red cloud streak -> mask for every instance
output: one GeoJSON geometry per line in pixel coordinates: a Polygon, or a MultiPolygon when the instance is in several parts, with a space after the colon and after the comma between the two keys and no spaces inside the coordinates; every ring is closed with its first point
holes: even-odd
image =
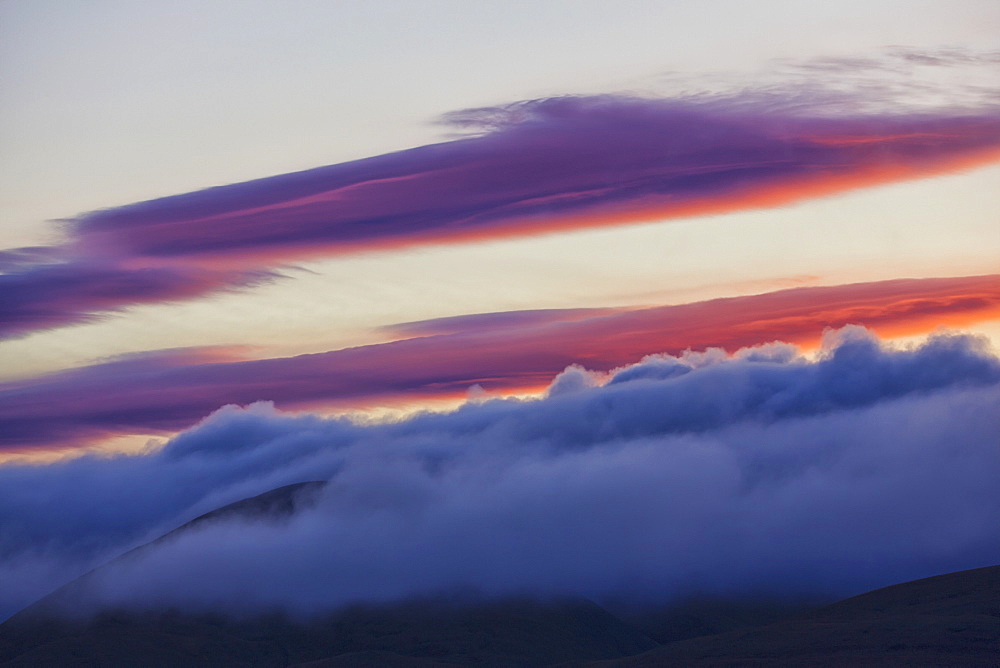
{"type": "Polygon", "coordinates": [[[777,340],[808,346],[816,345],[824,328],[862,323],[885,337],[921,333],[940,325],[959,326],[1000,317],[1000,275],[970,277],[897,280],[826,287],[811,287],[679,305],[616,311],[590,317],[574,310],[572,319],[553,312],[495,314],[473,326],[446,333],[296,357],[238,361],[216,361],[197,350],[155,353],[0,385],[0,448],[9,454],[71,448],[113,436],[173,432],[187,427],[224,404],[271,400],[285,408],[321,405],[342,408],[427,400],[434,397],[459,396],[475,383],[490,391],[514,392],[541,389],[569,364],[579,363],[593,370],[606,370],[637,361],[647,354],[719,347],[731,350],[777,340]]]}

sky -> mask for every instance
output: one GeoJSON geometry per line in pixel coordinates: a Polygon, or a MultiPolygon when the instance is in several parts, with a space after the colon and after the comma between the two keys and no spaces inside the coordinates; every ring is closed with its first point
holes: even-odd
{"type": "Polygon", "coordinates": [[[330,478],[322,504],[290,528],[230,526],[201,532],[123,573],[93,596],[107,602],[179,600],[193,606],[282,606],[308,611],[355,600],[398,598],[467,584],[488,592],[580,593],[595,597],[644,588],[670,596],[684,588],[836,594],[1000,560],[1000,547],[985,529],[1000,516],[1000,498],[980,474],[996,466],[1000,328],[1000,8],[992,1],[503,3],[271,2],[86,3],[0,0],[0,479],[0,572],[21,583],[0,596],[0,615],[9,614],[72,576],[217,505],[292,482],[330,478]],[[334,562],[356,571],[364,561],[326,548],[334,535],[378,557],[352,590],[336,580],[312,589],[273,570],[269,586],[247,594],[247,572],[231,565],[275,562],[269,545],[294,544],[300,574],[334,562]],[[176,586],[194,562],[233,571],[213,593],[176,586]],[[620,548],[603,547],[571,573],[558,566],[586,545],[605,544],[617,526],[620,548]],[[855,533],[844,519],[803,527],[806,511],[869,518],[855,533]],[[647,513],[682,541],[643,533],[647,513]],[[419,574],[393,575],[401,563],[426,564],[419,574]],[[740,568],[730,556],[757,554],[754,568],[740,568]],[[950,527],[934,501],[966,520],[950,527]],[[581,526],[568,519],[574,510],[597,517],[581,526]],[[884,506],[924,496],[897,513],[884,506]],[[484,561],[498,541],[510,549],[484,561]],[[603,494],[622,501],[595,509],[603,494]],[[824,564],[843,575],[817,577],[824,564]]]}

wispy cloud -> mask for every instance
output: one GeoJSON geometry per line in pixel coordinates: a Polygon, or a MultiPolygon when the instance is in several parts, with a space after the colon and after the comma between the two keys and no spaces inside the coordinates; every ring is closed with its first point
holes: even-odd
{"type": "Polygon", "coordinates": [[[128,306],[179,301],[221,291],[245,288],[273,280],[278,274],[263,270],[213,270],[190,266],[154,266],[138,268],[125,268],[115,263],[76,262],[51,262],[0,275],[0,338],[23,336],[33,331],[92,321],[100,317],[99,312],[116,311],[128,306]]]}
{"type": "Polygon", "coordinates": [[[586,310],[519,312],[407,325],[405,331],[414,338],[295,357],[237,361],[206,360],[198,350],[153,353],[0,385],[0,446],[10,453],[42,448],[71,448],[100,438],[128,434],[170,433],[187,427],[220,406],[270,400],[284,407],[322,405],[342,408],[441,397],[463,397],[473,384],[494,392],[539,391],[566,367],[577,363],[602,372],[637,361],[651,353],[672,353],[716,347],[731,350],[776,340],[816,345],[824,328],[862,323],[890,336],[924,332],[946,323],[956,326],[1000,316],[1000,275],[972,277],[900,280],[826,287],[809,287],[680,305],[590,312],[586,310]]]}

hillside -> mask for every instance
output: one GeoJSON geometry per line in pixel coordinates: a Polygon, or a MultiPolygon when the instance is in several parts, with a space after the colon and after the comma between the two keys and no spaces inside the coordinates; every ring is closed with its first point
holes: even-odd
{"type": "MultiPolygon", "coordinates": [[[[0,666],[74,665],[105,666],[137,665],[150,666],[206,665],[253,666],[287,666],[301,663],[326,666],[404,665],[415,666],[477,663],[484,665],[540,665],[570,660],[579,661],[608,658],[641,652],[657,646],[654,641],[593,603],[577,599],[540,603],[526,600],[482,601],[415,601],[389,606],[357,606],[317,619],[299,622],[278,614],[234,621],[218,615],[192,615],[169,611],[152,614],[110,610],[86,621],[64,619],[58,612],[86,593],[88,582],[100,568],[63,587],[0,625],[0,666]]],[[[203,523],[239,516],[279,522],[313,500],[322,483],[311,482],[291,485],[220,508],[116,559],[129,559],[203,523]]]]}
{"type": "Polygon", "coordinates": [[[594,664],[602,666],[680,666],[817,665],[1000,665],[1000,566],[992,566],[923,579],[879,589],[765,626],[670,643],[639,656],[594,664]]]}

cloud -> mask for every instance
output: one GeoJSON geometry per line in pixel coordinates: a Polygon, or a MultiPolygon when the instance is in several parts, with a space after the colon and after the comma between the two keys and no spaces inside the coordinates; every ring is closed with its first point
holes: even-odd
{"type": "Polygon", "coordinates": [[[124,268],[119,266],[73,262],[51,262],[0,275],[0,339],[22,336],[37,330],[92,321],[99,318],[98,312],[117,311],[132,305],[178,301],[221,291],[254,286],[278,278],[275,272],[256,270],[224,271],[202,269],[195,267],[164,267],[124,268]]]}
{"type": "Polygon", "coordinates": [[[59,251],[56,247],[39,246],[12,248],[0,252],[0,274],[12,272],[27,266],[42,264],[46,262],[58,260],[59,251]]]}
{"type": "Polygon", "coordinates": [[[895,45],[865,56],[828,56],[809,59],[775,59],[748,86],[746,73],[735,79],[724,74],[703,76],[698,80],[672,76],[671,87],[676,90],[679,85],[713,87],[707,79],[718,78],[714,87],[724,90],[743,82],[749,94],[776,101],[797,99],[810,106],[821,100],[830,114],[883,113],[890,111],[896,115],[935,113],[950,109],[958,113],[972,109],[997,111],[1000,88],[996,83],[1000,52],[959,47],[925,48],[895,45]]]}
{"type": "Polygon", "coordinates": [[[994,66],[1000,63],[1000,51],[979,51],[957,46],[934,49],[920,49],[902,46],[890,47],[888,52],[891,57],[917,65],[943,67],[961,67],[971,65],[977,65],[994,66]]]}
{"type": "Polygon", "coordinates": [[[1000,159],[1000,113],[990,105],[955,110],[944,104],[919,111],[862,111],[867,89],[831,92],[777,84],[725,93],[649,98],[614,95],[553,97],[447,114],[444,122],[466,133],[459,139],[354,161],[86,213],[64,222],[68,241],[48,252],[64,258],[59,266],[23,267],[27,256],[17,248],[0,257],[20,265],[0,283],[0,295],[35,305],[0,321],[0,337],[83,321],[92,314],[152,301],[193,298],[222,288],[247,286],[268,276],[267,270],[306,258],[398,248],[415,244],[462,242],[783,206],[797,201],[980,165],[1000,159]],[[100,290],[100,295],[82,294],[77,284],[118,279],[94,274],[94,266],[148,285],[146,291],[100,290]]]}
{"type": "Polygon", "coordinates": [[[412,334],[423,330],[429,335],[296,357],[235,361],[218,357],[219,351],[180,350],[145,354],[48,375],[0,384],[0,447],[11,453],[43,448],[68,449],[114,435],[171,433],[188,427],[220,406],[270,400],[283,407],[323,406],[345,408],[414,402],[433,397],[462,397],[474,384],[491,393],[541,391],[562,370],[575,363],[600,372],[638,361],[650,353],[719,347],[729,350],[779,340],[806,345],[817,343],[823,328],[864,323],[885,335],[922,333],[944,324],[957,326],[997,316],[1000,311],[1000,275],[972,277],[898,280],[837,286],[801,288],[680,305],[590,312],[578,310],[490,314],[406,326],[412,334]]]}
{"type": "Polygon", "coordinates": [[[0,467],[0,572],[22,584],[1,603],[11,613],[33,587],[38,595],[53,585],[51,564],[73,565],[65,577],[217,506],[295,481],[330,479],[318,504],[284,525],[228,521],[204,526],[107,572],[86,594],[88,604],[247,612],[279,608],[308,614],[356,601],[384,601],[469,587],[488,595],[523,594],[645,597],[660,600],[694,592],[842,595],[933,573],[995,563],[1000,557],[1000,491],[994,482],[1000,461],[1000,360],[973,337],[938,335],[915,348],[890,348],[861,328],[829,334],[821,354],[812,362],[787,345],[770,345],[727,355],[719,351],[655,357],[542,399],[477,401],[450,413],[423,414],[396,423],[372,424],[282,414],[269,405],[223,409],[152,454],[106,459],[88,457],[51,465],[0,467]]]}
{"type": "MultiPolygon", "coordinates": [[[[787,76],[789,71],[799,70],[805,73],[823,72],[829,76],[824,82],[827,86],[843,83],[837,76],[856,78],[879,73],[897,75],[904,70],[912,73],[913,68],[959,68],[971,71],[981,67],[991,71],[1000,61],[1000,51],[978,50],[960,46],[929,48],[895,45],[884,48],[881,52],[867,56],[822,56],[810,59],[775,59],[771,64],[772,69],[787,76]]],[[[898,79],[895,84],[902,87],[916,83],[911,76],[905,79],[898,79]]],[[[894,103],[907,101],[894,99],[885,101],[894,103]]]]}
{"type": "Polygon", "coordinates": [[[452,316],[385,326],[380,330],[398,337],[426,336],[476,331],[489,331],[559,322],[577,321],[625,311],[630,309],[600,308],[565,308],[561,309],[535,309],[510,312],[500,312],[452,316]]]}
{"type": "Polygon", "coordinates": [[[776,206],[803,198],[948,170],[968,160],[995,160],[1000,146],[1000,116],[824,118],[757,108],[740,100],[650,99],[601,96],[540,99],[494,108],[463,111],[447,116],[450,123],[480,129],[480,135],[351,162],[81,215],[71,224],[81,247],[110,249],[127,257],[246,260],[287,258],[389,247],[419,242],[503,236],[746,208],[776,206]],[[839,137],[862,138],[879,143],[877,152],[864,144],[835,142],[839,137]]]}

